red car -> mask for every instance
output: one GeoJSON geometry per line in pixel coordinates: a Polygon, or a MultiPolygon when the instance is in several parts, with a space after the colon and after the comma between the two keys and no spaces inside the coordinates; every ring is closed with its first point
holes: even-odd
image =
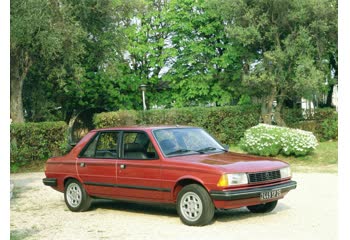
{"type": "Polygon", "coordinates": [[[205,225],[211,222],[215,209],[231,209],[246,206],[251,212],[258,213],[270,212],[275,208],[278,200],[282,198],[291,190],[296,188],[296,182],[291,180],[291,171],[288,164],[279,160],[229,152],[226,147],[218,142],[203,129],[194,127],[165,126],[147,127],[125,127],[94,130],[90,132],[65,156],[50,158],[46,164],[44,184],[64,193],[65,202],[70,210],[75,212],[88,210],[93,198],[119,199],[133,201],[165,203],[176,204],[177,211],[183,223],[190,225],[205,225]]]}

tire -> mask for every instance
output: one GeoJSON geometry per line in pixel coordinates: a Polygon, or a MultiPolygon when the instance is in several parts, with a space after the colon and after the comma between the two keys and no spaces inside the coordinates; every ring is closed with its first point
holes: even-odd
{"type": "Polygon", "coordinates": [[[90,196],[89,196],[80,182],[74,179],[70,179],[65,185],[64,197],[65,201],[66,204],[69,209],[74,212],[79,212],[86,211],[90,208],[92,200],[90,196]]]}
{"type": "Polygon", "coordinates": [[[214,215],[215,208],[211,198],[206,190],[201,186],[197,184],[191,184],[186,186],[180,191],[178,195],[176,204],[177,212],[182,222],[187,225],[192,226],[201,226],[209,224],[212,220],[214,215]]]}
{"type": "Polygon", "coordinates": [[[275,209],[276,206],[278,202],[277,200],[275,201],[262,204],[255,205],[251,206],[247,206],[247,208],[251,211],[249,212],[256,213],[266,213],[270,212],[275,209]]]}

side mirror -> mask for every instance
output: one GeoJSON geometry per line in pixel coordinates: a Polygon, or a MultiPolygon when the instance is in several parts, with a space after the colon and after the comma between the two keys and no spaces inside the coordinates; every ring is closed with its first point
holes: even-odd
{"type": "Polygon", "coordinates": [[[224,149],[228,152],[229,150],[229,145],[225,144],[223,144],[224,149]]]}

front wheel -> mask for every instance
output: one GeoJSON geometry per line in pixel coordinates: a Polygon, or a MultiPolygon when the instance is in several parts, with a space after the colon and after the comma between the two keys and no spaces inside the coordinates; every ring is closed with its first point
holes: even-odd
{"type": "Polygon", "coordinates": [[[89,209],[91,205],[92,200],[85,190],[82,186],[80,182],[74,179],[70,179],[65,185],[65,190],[64,194],[65,202],[67,206],[71,211],[76,212],[85,211],[89,209]]]}
{"type": "Polygon", "coordinates": [[[266,213],[270,212],[275,209],[276,206],[278,201],[277,200],[275,201],[262,204],[255,205],[251,206],[247,206],[248,209],[253,213],[266,213]]]}
{"type": "Polygon", "coordinates": [[[196,184],[192,184],[184,187],[179,193],[177,197],[177,211],[179,216],[183,223],[190,226],[202,226],[210,223],[214,215],[215,208],[211,199],[208,193],[202,186],[196,184]]]}

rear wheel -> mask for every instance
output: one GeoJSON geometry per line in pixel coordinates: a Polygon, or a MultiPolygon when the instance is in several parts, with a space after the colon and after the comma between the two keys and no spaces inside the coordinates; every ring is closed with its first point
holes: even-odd
{"type": "Polygon", "coordinates": [[[91,205],[92,200],[83,187],[80,182],[74,179],[69,179],[65,186],[65,190],[64,194],[65,202],[67,206],[71,211],[76,212],[85,211],[89,209],[91,205]]]}
{"type": "Polygon", "coordinates": [[[184,187],[179,193],[177,197],[177,211],[179,216],[183,223],[187,225],[194,226],[201,226],[210,223],[214,215],[215,208],[211,199],[208,193],[202,186],[196,184],[192,184],[184,187]]]}
{"type": "Polygon", "coordinates": [[[275,209],[276,206],[278,201],[277,200],[275,201],[262,204],[255,205],[251,206],[247,206],[248,209],[253,213],[266,213],[270,212],[275,209]]]}

